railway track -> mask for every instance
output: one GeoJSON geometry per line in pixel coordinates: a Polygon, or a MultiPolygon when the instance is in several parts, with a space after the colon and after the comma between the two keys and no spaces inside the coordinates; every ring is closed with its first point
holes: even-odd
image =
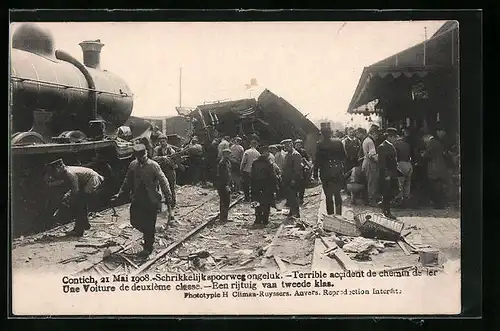
{"type": "MultiPolygon", "coordinates": [[[[216,221],[219,217],[219,212],[210,216],[198,224],[193,226],[187,231],[176,238],[168,244],[165,248],[145,259],[138,258],[135,254],[141,243],[142,235],[137,235],[133,236],[123,245],[108,247],[103,251],[103,258],[90,266],[80,270],[75,274],[90,274],[101,277],[112,274],[127,274],[136,275],[154,268],[154,266],[163,264],[167,262],[168,255],[198,234],[202,230],[216,221]]],[[[190,217],[204,206],[216,203],[218,208],[218,196],[215,195],[177,216],[175,222],[187,223],[186,219],[190,217]]],[[[230,209],[243,200],[244,196],[239,196],[230,204],[230,209]]],[[[165,243],[166,239],[163,234],[157,232],[156,237],[160,242],[165,243]]],[[[106,248],[103,245],[99,248],[106,248]]]]}
{"type": "MultiPolygon", "coordinates": [[[[189,219],[195,218],[194,214],[200,215],[202,219],[191,223],[188,227],[183,226],[182,231],[178,232],[181,226],[169,227],[164,231],[157,231],[156,251],[148,259],[141,259],[135,254],[140,248],[141,234],[137,233],[122,245],[107,248],[101,259],[79,270],[76,274],[91,274],[98,277],[114,274],[138,275],[147,272],[158,272],[177,273],[203,271],[237,272],[243,270],[253,270],[260,268],[276,267],[275,263],[279,266],[281,261],[277,254],[290,263],[286,258],[286,252],[288,248],[282,247],[283,241],[289,241],[287,234],[289,229],[284,229],[285,217],[277,210],[273,210],[269,226],[262,228],[253,228],[254,210],[247,204],[241,204],[242,196],[234,198],[230,206],[230,222],[215,226],[219,213],[215,213],[207,217],[207,210],[214,209],[218,211],[219,197],[216,195],[200,203],[182,209],[176,217],[177,222],[187,224],[189,219]]],[[[306,196],[306,201],[303,207],[315,208],[318,193],[312,189],[306,196]]],[[[193,199],[189,199],[187,203],[191,204],[193,199]]]]}

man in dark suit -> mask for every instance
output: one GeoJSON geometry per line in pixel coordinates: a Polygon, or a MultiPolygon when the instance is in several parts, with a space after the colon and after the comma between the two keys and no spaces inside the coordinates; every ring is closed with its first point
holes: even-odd
{"type": "Polygon", "coordinates": [[[305,149],[304,146],[303,140],[297,138],[294,142],[294,146],[297,151],[302,157],[302,178],[299,184],[299,203],[302,205],[304,202],[305,189],[310,179],[312,167],[310,158],[305,149]]]}
{"type": "Polygon", "coordinates": [[[423,158],[427,161],[427,177],[429,181],[429,188],[430,198],[436,209],[443,209],[446,204],[444,189],[444,185],[449,177],[445,156],[445,150],[442,142],[432,135],[424,136],[425,149],[421,154],[423,158]]]}
{"type": "Polygon", "coordinates": [[[342,185],[344,174],[344,166],[346,158],[345,150],[341,140],[338,138],[332,138],[332,129],[327,125],[322,123],[321,132],[323,139],[317,143],[314,170],[314,178],[318,180],[318,172],[321,180],[326,200],[327,215],[335,214],[342,215],[342,201],[340,192],[342,185]],[[333,196],[335,199],[335,211],[334,209],[333,196]]]}
{"type": "Polygon", "coordinates": [[[217,168],[216,185],[220,200],[220,215],[219,219],[222,224],[228,221],[228,216],[229,208],[231,197],[231,163],[230,159],[231,151],[228,147],[227,149],[222,150],[222,158],[218,161],[217,168]]]}
{"type": "Polygon", "coordinates": [[[277,186],[276,172],[269,158],[269,151],[268,147],[262,147],[261,154],[252,164],[251,177],[251,189],[252,201],[259,203],[257,204],[255,212],[255,219],[254,226],[258,227],[267,225],[269,221],[270,207],[275,204],[274,196],[277,186]]]}
{"type": "Polygon", "coordinates": [[[390,211],[390,203],[396,195],[398,190],[398,184],[397,180],[398,176],[397,153],[394,144],[397,139],[397,130],[394,128],[388,128],[386,131],[386,139],[378,146],[379,174],[379,185],[382,198],[381,202],[379,204],[385,216],[392,219],[397,219],[390,211]]]}
{"type": "Polygon", "coordinates": [[[354,128],[350,127],[347,129],[347,133],[346,137],[342,140],[346,153],[346,170],[349,171],[358,165],[358,161],[361,148],[361,141],[356,137],[354,128]]]}

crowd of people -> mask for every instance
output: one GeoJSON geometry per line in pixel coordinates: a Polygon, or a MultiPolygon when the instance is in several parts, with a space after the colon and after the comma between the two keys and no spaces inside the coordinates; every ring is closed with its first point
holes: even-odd
{"type": "MultiPolygon", "coordinates": [[[[285,205],[289,210],[287,216],[292,219],[300,218],[300,207],[304,202],[304,192],[310,180],[321,181],[328,214],[342,214],[342,191],[348,193],[353,204],[362,199],[367,205],[380,207],[386,217],[395,218],[391,211],[392,206],[408,206],[422,201],[414,199],[415,186],[422,195],[430,198],[436,208],[444,208],[449,197],[445,191],[451,187],[451,173],[458,156],[447,139],[446,134],[442,128],[436,129],[436,135],[424,134],[417,139],[408,127],[399,132],[394,128],[387,128],[384,132],[376,125],[372,125],[368,131],[362,128],[347,128],[344,137],[335,137],[328,123],[322,123],[320,131],[322,138],[317,142],[315,155],[308,155],[301,140],[284,139],[279,144],[261,145],[257,136],[250,137],[247,148],[243,147],[241,137],[225,137],[215,139],[205,149],[194,135],[184,147],[171,145],[164,134],[158,134],[153,141],[145,137],[138,139],[133,147],[135,159],[131,162],[119,192],[112,197],[112,202],[127,197],[131,198],[130,219],[132,226],[144,233],[144,250],[139,254],[147,256],[152,252],[157,214],[165,203],[168,210],[168,220],[174,220],[173,211],[176,205],[176,174],[181,164],[187,164],[187,170],[194,183],[212,180],[220,199],[220,223],[227,222],[230,202],[232,194],[243,193],[245,201],[255,208],[255,228],[268,225],[271,208],[276,208],[279,201],[286,200],[285,205]]],[[[48,164],[49,177],[66,182],[69,188],[63,199],[76,225],[68,234],[79,237],[89,228],[87,202],[102,184],[104,177],[90,168],[78,166],[67,166],[60,158],[48,164]]]]}
{"type": "Polygon", "coordinates": [[[455,190],[457,183],[453,183],[453,176],[458,173],[459,154],[457,145],[452,143],[443,128],[438,126],[433,135],[422,130],[415,132],[410,126],[398,130],[390,128],[384,132],[375,124],[368,130],[347,128],[346,135],[343,139],[348,160],[347,165],[347,189],[354,204],[360,199],[370,206],[379,206],[384,192],[389,189],[394,196],[389,203],[393,206],[415,208],[431,204],[438,209],[442,209],[451,201],[456,199],[455,190]],[[391,178],[390,183],[385,182],[388,172],[391,178]],[[396,162],[391,159],[394,155],[396,162]]]}

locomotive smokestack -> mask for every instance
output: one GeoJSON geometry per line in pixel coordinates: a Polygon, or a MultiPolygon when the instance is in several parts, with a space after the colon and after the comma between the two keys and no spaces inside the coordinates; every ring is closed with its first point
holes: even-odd
{"type": "Polygon", "coordinates": [[[83,61],[85,66],[96,69],[100,69],[100,56],[101,50],[104,45],[99,40],[88,41],[84,41],[79,44],[83,51],[83,61]]]}

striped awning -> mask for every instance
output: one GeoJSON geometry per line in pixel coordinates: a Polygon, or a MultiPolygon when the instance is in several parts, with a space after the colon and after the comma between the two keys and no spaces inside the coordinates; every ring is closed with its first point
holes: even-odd
{"type": "Polygon", "coordinates": [[[414,78],[422,78],[427,76],[428,74],[436,69],[435,67],[419,68],[401,68],[379,67],[366,67],[363,71],[359,82],[348,109],[348,113],[357,113],[357,109],[373,101],[380,97],[375,92],[375,85],[384,81],[389,82],[402,77],[410,79],[414,78]]]}

